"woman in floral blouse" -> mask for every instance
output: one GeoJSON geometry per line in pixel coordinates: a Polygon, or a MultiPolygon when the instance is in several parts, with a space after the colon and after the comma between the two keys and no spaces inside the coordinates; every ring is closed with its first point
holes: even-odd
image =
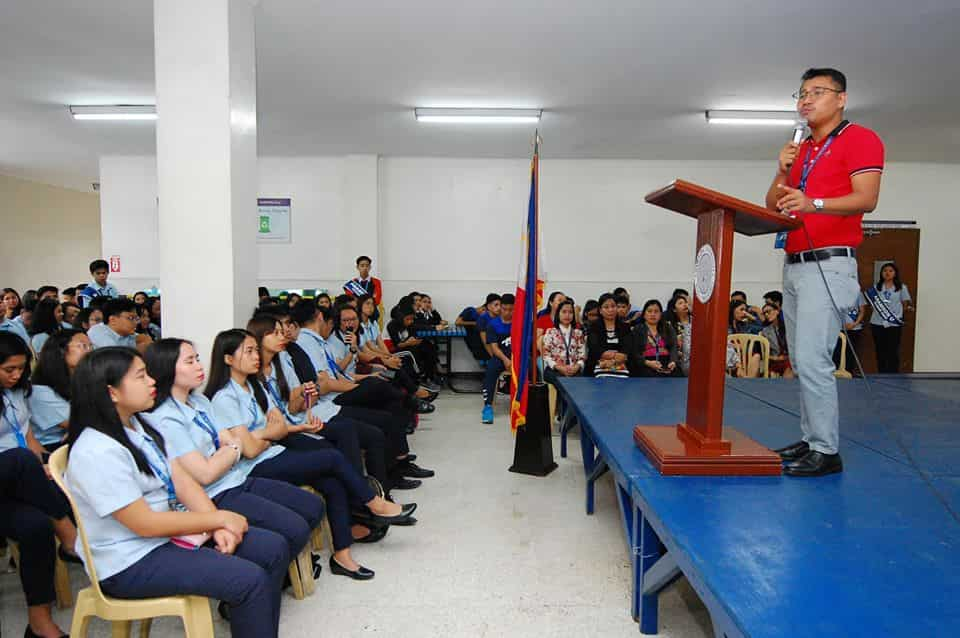
{"type": "Polygon", "coordinates": [[[542,356],[544,367],[544,378],[547,382],[556,383],[557,378],[563,376],[577,376],[581,374],[586,356],[586,350],[584,332],[574,324],[575,312],[574,305],[571,300],[565,300],[558,305],[554,313],[554,327],[549,328],[543,335],[542,356]]]}

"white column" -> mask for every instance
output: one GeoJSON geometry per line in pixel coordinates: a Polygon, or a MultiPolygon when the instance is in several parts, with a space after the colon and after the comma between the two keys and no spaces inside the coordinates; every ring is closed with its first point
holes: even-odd
{"type": "Polygon", "coordinates": [[[355,261],[358,256],[367,255],[373,259],[373,273],[382,279],[383,274],[379,267],[379,158],[375,155],[350,155],[345,158],[344,171],[344,234],[340,243],[341,264],[338,272],[345,280],[356,276],[355,261]]]}
{"type": "Polygon", "coordinates": [[[155,58],[157,105],[157,161],[161,282],[163,301],[163,334],[193,340],[206,365],[215,333],[225,329],[244,326],[256,303],[257,252],[255,242],[257,180],[254,0],[154,0],[155,58]]]}

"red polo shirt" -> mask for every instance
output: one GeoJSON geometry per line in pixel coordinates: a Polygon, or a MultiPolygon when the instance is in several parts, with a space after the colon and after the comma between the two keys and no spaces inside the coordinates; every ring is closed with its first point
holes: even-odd
{"type": "MultiPolygon", "coordinates": [[[[805,194],[811,199],[826,199],[844,196],[853,192],[851,178],[856,175],[871,172],[882,173],[884,162],[884,146],[878,135],[871,130],[855,124],[846,124],[838,133],[830,146],[808,175],[805,194]]],[[[815,248],[834,246],[858,247],[862,240],[862,214],[839,216],[814,213],[800,213],[815,248]]],[[[799,188],[803,163],[809,150],[811,161],[815,158],[826,138],[815,144],[811,136],[802,142],[796,159],[790,171],[788,183],[793,188],[799,188]]],[[[811,248],[802,229],[789,232],[785,248],[787,253],[803,252],[811,248]]]]}

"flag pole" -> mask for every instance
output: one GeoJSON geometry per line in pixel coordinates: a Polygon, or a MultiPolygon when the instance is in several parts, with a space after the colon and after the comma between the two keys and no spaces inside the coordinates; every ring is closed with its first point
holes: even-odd
{"type": "Polygon", "coordinates": [[[531,350],[531,373],[532,383],[536,385],[538,376],[537,361],[537,352],[538,348],[536,327],[537,317],[539,310],[537,292],[537,284],[539,277],[538,267],[541,247],[538,242],[540,237],[539,230],[540,215],[539,202],[539,152],[541,140],[538,129],[536,129],[533,145],[533,150],[535,201],[534,238],[535,249],[538,253],[537,258],[533,260],[534,275],[532,279],[534,283],[533,300],[534,306],[532,316],[531,332],[533,339],[531,350]]]}

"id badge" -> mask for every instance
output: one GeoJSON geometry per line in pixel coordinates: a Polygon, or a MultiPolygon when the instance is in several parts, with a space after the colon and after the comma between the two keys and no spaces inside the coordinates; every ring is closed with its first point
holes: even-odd
{"type": "Polygon", "coordinates": [[[774,248],[777,249],[784,249],[786,245],[787,237],[788,233],[783,231],[776,233],[774,248]]]}

